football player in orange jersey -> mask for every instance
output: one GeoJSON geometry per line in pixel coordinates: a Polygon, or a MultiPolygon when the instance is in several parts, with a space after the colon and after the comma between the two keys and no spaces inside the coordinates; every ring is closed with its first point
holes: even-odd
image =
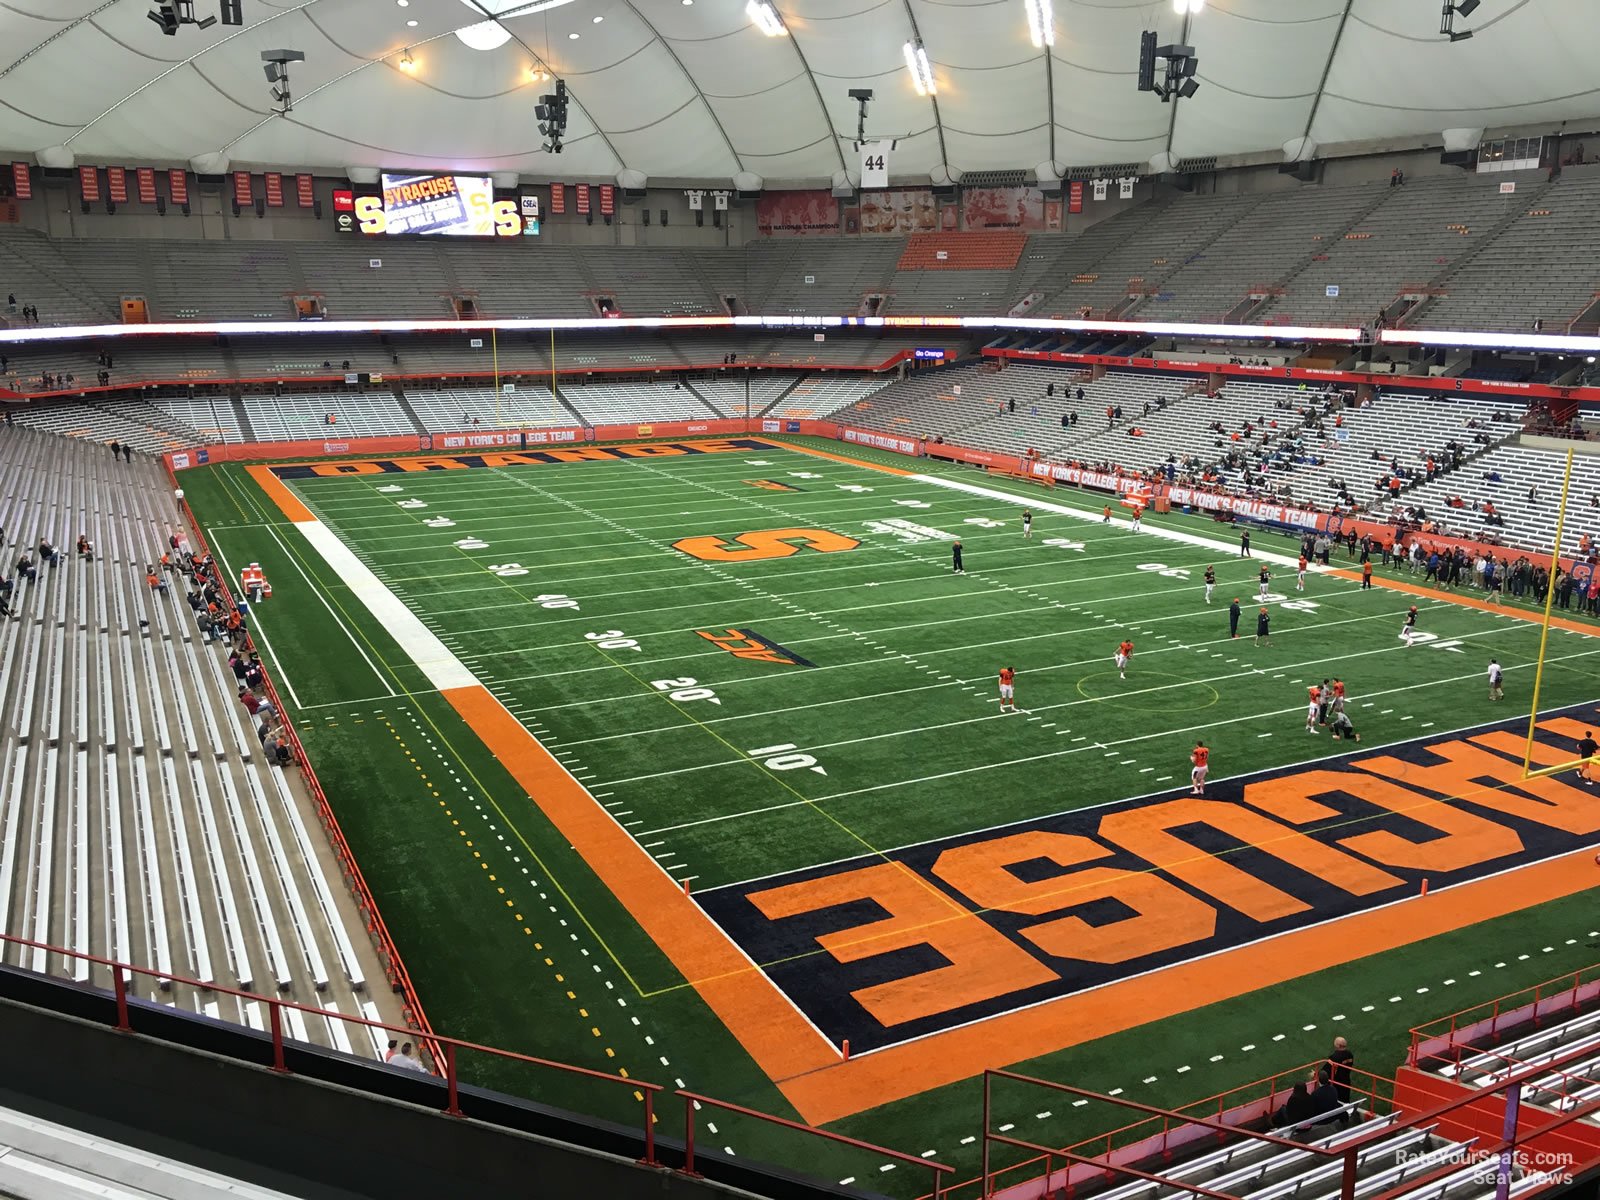
{"type": "Polygon", "coordinates": [[[1191,753],[1191,795],[1203,796],[1205,783],[1208,770],[1209,750],[1203,741],[1198,741],[1191,753]]]}
{"type": "Polygon", "coordinates": [[[1007,666],[1000,669],[999,676],[1000,712],[1004,713],[1009,707],[1012,712],[1017,711],[1014,696],[1015,688],[1014,684],[1015,676],[1015,671],[1013,667],[1007,666]]]}
{"type": "Polygon", "coordinates": [[[1126,668],[1134,650],[1134,646],[1131,640],[1124,640],[1117,648],[1114,656],[1114,660],[1119,671],[1119,678],[1126,679],[1126,668]]]}

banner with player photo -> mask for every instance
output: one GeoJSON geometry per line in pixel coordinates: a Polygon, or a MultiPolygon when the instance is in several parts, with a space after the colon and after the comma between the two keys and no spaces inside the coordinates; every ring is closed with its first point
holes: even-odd
{"type": "Polygon", "coordinates": [[[962,228],[969,231],[981,231],[987,229],[1007,229],[1033,232],[1047,229],[1047,205],[1043,190],[1031,187],[1016,186],[988,188],[964,188],[961,193],[962,228]]]}
{"type": "Polygon", "coordinates": [[[836,234],[840,231],[840,202],[826,190],[764,191],[756,202],[757,232],[769,236],[779,235],[836,234]]]}
{"type": "Polygon", "coordinates": [[[862,194],[860,206],[843,210],[844,232],[866,235],[904,236],[913,233],[936,231],[939,227],[938,211],[931,189],[893,189],[862,194]]]}

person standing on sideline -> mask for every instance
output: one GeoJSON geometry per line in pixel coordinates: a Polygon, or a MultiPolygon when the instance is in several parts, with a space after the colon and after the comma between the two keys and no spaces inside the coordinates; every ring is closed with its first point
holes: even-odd
{"type": "Polygon", "coordinates": [[[1270,582],[1270,571],[1266,565],[1262,565],[1258,573],[1259,601],[1264,604],[1269,594],[1270,582]]]}
{"type": "Polygon", "coordinates": [[[1351,1096],[1351,1071],[1354,1061],[1354,1057],[1345,1038],[1341,1036],[1334,1039],[1333,1048],[1328,1059],[1330,1081],[1341,1103],[1349,1103],[1351,1096]]]}
{"type": "Polygon", "coordinates": [[[1373,568],[1370,561],[1364,561],[1362,564],[1362,590],[1369,590],[1372,586],[1373,568]]]}
{"type": "Polygon", "coordinates": [[[1241,531],[1239,556],[1247,558],[1252,557],[1250,545],[1250,534],[1248,530],[1241,531]]]}
{"type": "Polygon", "coordinates": [[[953,542],[952,549],[952,565],[954,573],[964,573],[962,553],[962,544],[958,538],[953,542]]]}
{"type": "Polygon", "coordinates": [[[1197,741],[1194,748],[1191,752],[1191,795],[1203,797],[1206,778],[1208,771],[1209,750],[1203,741],[1197,741]]]}
{"type": "Polygon", "coordinates": [[[1267,646],[1271,647],[1270,630],[1270,615],[1267,607],[1261,606],[1257,618],[1257,626],[1255,638],[1255,646],[1261,646],[1264,641],[1267,646]]]}
{"type": "Polygon", "coordinates": [[[183,510],[185,495],[183,488],[177,488],[174,493],[177,512],[180,519],[183,515],[183,510]]]}
{"type": "Polygon", "coordinates": [[[1230,604],[1229,613],[1230,637],[1236,639],[1238,635],[1238,628],[1241,615],[1240,603],[1238,598],[1234,598],[1230,604]]]}
{"type": "Polygon", "coordinates": [[[1413,645],[1417,630],[1418,611],[1417,606],[1410,606],[1401,631],[1400,638],[1408,648],[1413,645]]]}
{"type": "Polygon", "coordinates": [[[1487,673],[1490,701],[1498,701],[1503,699],[1503,671],[1497,660],[1492,658],[1488,666],[1487,673]]]}
{"type": "Polygon", "coordinates": [[[1215,566],[1208,565],[1204,572],[1205,594],[1205,602],[1209,605],[1212,601],[1212,597],[1216,583],[1215,566]]]}
{"type": "Polygon", "coordinates": [[[1031,539],[1032,515],[1030,510],[1025,509],[1022,515],[1023,534],[1025,539],[1031,539]]]}

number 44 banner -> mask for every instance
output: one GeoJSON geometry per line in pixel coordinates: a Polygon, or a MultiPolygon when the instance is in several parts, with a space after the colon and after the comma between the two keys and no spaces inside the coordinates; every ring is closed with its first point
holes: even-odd
{"type": "Polygon", "coordinates": [[[889,184],[889,159],[894,143],[888,140],[861,143],[861,187],[865,189],[886,188],[889,184]]]}

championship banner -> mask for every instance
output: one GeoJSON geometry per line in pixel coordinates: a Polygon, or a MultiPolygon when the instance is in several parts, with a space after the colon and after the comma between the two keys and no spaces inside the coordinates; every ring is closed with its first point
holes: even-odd
{"type": "Polygon", "coordinates": [[[18,200],[32,199],[30,166],[25,162],[17,161],[12,164],[14,194],[18,200]]]}
{"type": "Polygon", "coordinates": [[[1092,181],[1093,199],[1098,202],[1107,200],[1108,184],[1107,179],[1097,178],[1092,181]]]}
{"type": "Polygon", "coordinates": [[[1123,177],[1118,179],[1119,187],[1119,198],[1124,199],[1132,199],[1134,194],[1134,187],[1137,181],[1137,177],[1123,177]]]}
{"type": "Polygon", "coordinates": [[[118,166],[111,166],[106,169],[108,199],[115,204],[126,204],[128,196],[126,174],[125,168],[118,166]]]}
{"type": "Polygon", "coordinates": [[[263,179],[265,202],[268,207],[282,207],[284,202],[282,179],[282,174],[275,172],[264,173],[263,179]]]}
{"type": "Polygon", "coordinates": [[[141,203],[152,205],[156,203],[157,197],[154,168],[138,168],[136,172],[137,195],[141,203]]]}
{"type": "Polygon", "coordinates": [[[613,185],[599,185],[599,207],[601,215],[610,216],[614,214],[615,200],[615,189],[613,185]]]}
{"type": "Polygon", "coordinates": [[[315,207],[314,180],[313,174],[302,173],[295,176],[298,205],[302,208],[309,209],[315,207]]]}
{"type": "Polygon", "coordinates": [[[576,194],[576,210],[579,215],[587,215],[590,211],[590,187],[586,184],[575,184],[576,194]]]}
{"type": "Polygon", "coordinates": [[[1069,184],[1068,198],[1069,202],[1068,209],[1069,213],[1076,214],[1082,212],[1084,199],[1084,189],[1082,181],[1074,181],[1069,184]]]}
{"type": "Polygon", "coordinates": [[[169,192],[173,203],[181,206],[189,204],[189,197],[186,171],[182,169],[172,169],[168,171],[169,183],[169,192]]]}
{"type": "Polygon", "coordinates": [[[233,181],[234,203],[241,207],[248,207],[253,203],[252,186],[252,179],[250,173],[246,171],[233,172],[233,181]]]}
{"type": "Polygon", "coordinates": [[[553,183],[550,186],[551,190],[550,209],[551,214],[565,214],[565,183],[553,183]]]}
{"type": "Polygon", "coordinates": [[[78,167],[82,198],[84,202],[95,202],[101,199],[100,183],[97,168],[90,166],[78,167]]]}

